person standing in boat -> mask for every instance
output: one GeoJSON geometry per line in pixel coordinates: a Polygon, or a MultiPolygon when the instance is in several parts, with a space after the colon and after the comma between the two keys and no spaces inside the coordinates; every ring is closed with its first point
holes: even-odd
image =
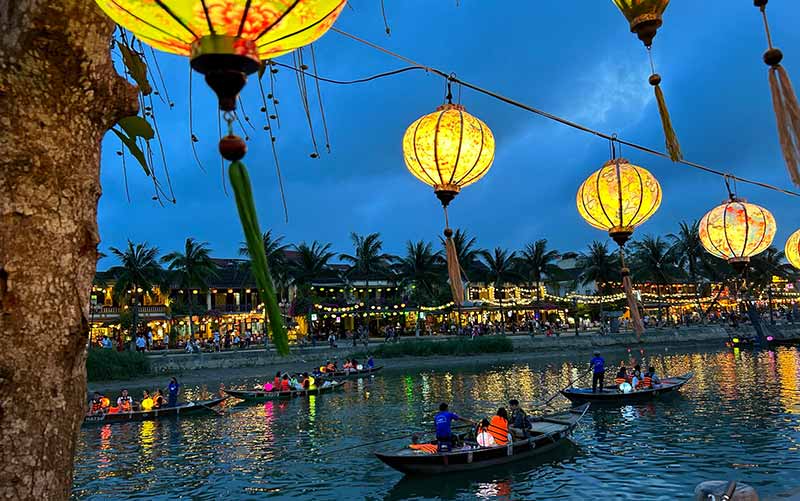
{"type": "Polygon", "coordinates": [[[168,407],[173,407],[177,406],[177,401],[180,390],[180,385],[175,377],[172,377],[168,386],[168,407]]]}
{"type": "Polygon", "coordinates": [[[442,402],[439,407],[439,412],[435,415],[434,420],[436,431],[436,438],[439,452],[452,450],[453,436],[451,429],[451,424],[453,420],[458,420],[468,422],[469,421],[449,411],[448,403],[442,402]]]}
{"type": "Polygon", "coordinates": [[[510,430],[513,436],[524,439],[528,437],[528,430],[532,427],[524,410],[519,407],[519,402],[515,399],[508,400],[511,411],[511,416],[509,424],[510,430]]]}
{"type": "Polygon", "coordinates": [[[372,357],[373,356],[369,356],[366,365],[369,370],[374,369],[375,365],[374,361],[372,357]]]}
{"type": "Polygon", "coordinates": [[[599,351],[595,351],[594,356],[590,361],[590,366],[593,373],[592,382],[592,391],[593,393],[597,391],[598,383],[601,391],[603,390],[605,367],[604,368],[605,361],[600,355],[599,351]]]}

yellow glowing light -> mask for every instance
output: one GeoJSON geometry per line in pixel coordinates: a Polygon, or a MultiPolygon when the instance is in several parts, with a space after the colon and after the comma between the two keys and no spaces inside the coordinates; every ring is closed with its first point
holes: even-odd
{"type": "Polygon", "coordinates": [[[445,192],[458,193],[460,189],[475,182],[485,175],[491,166],[494,158],[495,142],[493,134],[484,122],[466,112],[463,106],[449,103],[438,107],[436,112],[423,116],[411,124],[406,131],[403,140],[403,147],[405,163],[410,172],[421,181],[433,187],[436,192],[445,192]]]}
{"type": "Polygon", "coordinates": [[[800,269],[800,229],[791,235],[787,241],[784,249],[785,255],[788,261],[796,268],[800,269]]]}
{"type": "Polygon", "coordinates": [[[660,185],[654,176],[644,168],[630,164],[626,159],[611,159],[582,183],[577,193],[577,207],[580,214],[591,226],[608,232],[612,237],[616,234],[630,235],[634,229],[653,215],[660,206],[662,195],[660,185]]]}
{"type": "Polygon", "coordinates": [[[714,208],[702,217],[699,226],[699,236],[703,246],[710,254],[726,260],[731,263],[747,263],[751,257],[764,251],[770,246],[774,238],[776,230],[776,224],[773,215],[767,210],[755,204],[748,203],[744,200],[734,198],[714,208]]]}
{"type": "Polygon", "coordinates": [[[151,0],[95,0],[101,9],[118,24],[132,32],[145,43],[166,52],[187,56],[202,50],[201,46],[214,45],[217,51],[226,45],[225,52],[247,56],[259,61],[276,57],[313,42],[322,36],[332,26],[346,3],[346,0],[251,0],[185,0],[177,2],[158,2],[151,0]]]}

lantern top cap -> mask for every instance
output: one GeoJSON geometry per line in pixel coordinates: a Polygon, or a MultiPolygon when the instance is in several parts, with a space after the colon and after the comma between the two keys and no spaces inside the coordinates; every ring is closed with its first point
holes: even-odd
{"type": "Polygon", "coordinates": [[[620,165],[625,164],[629,164],[630,166],[630,162],[627,159],[623,158],[619,157],[621,158],[614,158],[609,160],[603,164],[603,168],[604,167],[620,164],[620,165]]]}
{"type": "Polygon", "coordinates": [[[466,111],[465,107],[463,105],[454,103],[444,103],[436,108],[437,111],[458,110],[456,111],[466,111]]]}

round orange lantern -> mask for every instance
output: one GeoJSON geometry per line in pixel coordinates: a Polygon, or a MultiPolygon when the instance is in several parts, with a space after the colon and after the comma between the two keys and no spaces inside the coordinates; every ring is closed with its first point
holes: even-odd
{"type": "Polygon", "coordinates": [[[611,237],[620,245],[624,245],[636,227],[643,223],[653,215],[660,206],[662,195],[660,184],[650,172],[621,158],[616,158],[605,163],[602,168],[590,175],[579,188],[577,195],[577,207],[580,214],[589,224],[596,228],[607,231],[611,237]]]}
{"type": "Polygon", "coordinates": [[[791,235],[787,241],[785,247],[784,252],[787,259],[793,267],[800,269],[800,229],[791,235]]]}
{"type": "Polygon", "coordinates": [[[764,251],[772,244],[776,231],[776,224],[773,215],[766,209],[758,205],[749,203],[742,199],[732,196],[729,200],[714,208],[704,215],[699,224],[699,237],[704,248],[711,254],[727,261],[738,271],[743,271],[749,262],[751,257],[764,251]]]}

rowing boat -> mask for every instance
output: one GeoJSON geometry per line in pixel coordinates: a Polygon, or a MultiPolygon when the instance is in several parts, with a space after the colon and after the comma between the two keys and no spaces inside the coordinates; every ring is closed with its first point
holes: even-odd
{"type": "Polygon", "coordinates": [[[448,452],[428,453],[407,448],[391,453],[375,453],[376,457],[389,466],[408,475],[434,475],[473,470],[510,463],[546,453],[565,441],[589,408],[589,403],[561,413],[531,419],[530,437],[525,439],[517,439],[506,445],[487,447],[480,447],[474,442],[465,442],[464,446],[448,452]]]}
{"type": "Polygon", "coordinates": [[[325,380],[336,379],[345,379],[362,377],[373,374],[383,369],[383,366],[379,366],[370,369],[366,368],[359,370],[350,370],[348,371],[344,370],[333,372],[328,372],[314,375],[315,379],[321,379],[325,380]]]}
{"type": "Polygon", "coordinates": [[[226,389],[225,391],[228,395],[242,400],[254,402],[261,401],[289,399],[324,393],[329,392],[342,387],[345,383],[332,381],[332,383],[307,390],[277,391],[265,391],[260,389],[248,390],[232,390],[226,389]]]}
{"type": "Polygon", "coordinates": [[[662,379],[660,384],[653,385],[653,387],[624,393],[618,387],[606,387],[601,391],[593,392],[591,388],[568,388],[560,392],[566,397],[574,404],[580,404],[585,402],[622,404],[642,402],[667,394],[675,392],[687,383],[694,376],[693,371],[683,375],[662,379]]]}
{"type": "Polygon", "coordinates": [[[173,407],[164,407],[147,411],[138,411],[110,413],[101,415],[89,415],[84,418],[83,425],[125,422],[153,420],[171,417],[178,417],[190,414],[206,412],[218,413],[213,408],[225,401],[228,397],[226,396],[209,400],[194,401],[181,403],[173,407]]]}

